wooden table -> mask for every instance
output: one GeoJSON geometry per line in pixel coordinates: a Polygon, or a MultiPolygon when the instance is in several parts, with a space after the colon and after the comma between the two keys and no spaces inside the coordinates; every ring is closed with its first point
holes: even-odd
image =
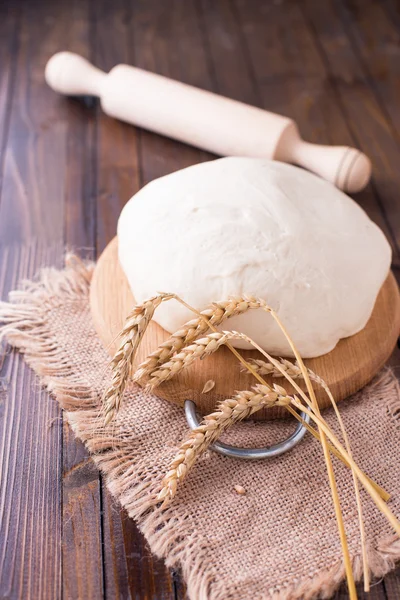
{"type": "MultiPolygon", "coordinates": [[[[400,133],[400,14],[397,2],[285,0],[101,0],[37,1],[3,0],[0,8],[0,294],[4,299],[20,277],[31,276],[40,264],[61,264],[64,245],[95,258],[115,233],[117,217],[124,203],[145,183],[169,172],[214,157],[203,152],[114,121],[102,114],[97,104],[57,97],[43,82],[44,64],[53,53],[64,48],[80,53],[105,70],[120,62],[126,62],[296,118],[305,139],[313,142],[357,145],[373,159],[374,173],[371,185],[355,199],[382,228],[393,246],[394,270],[400,276],[400,133]],[[27,252],[26,246],[40,248],[38,252],[27,252]]],[[[63,420],[62,413],[18,355],[3,346],[0,363],[0,598],[15,599],[183,599],[186,591],[179,577],[152,556],[137,528],[113,502],[83,446],[77,442],[63,420]]],[[[394,600],[400,598],[400,569],[373,586],[370,599],[394,600]]],[[[399,351],[391,363],[400,366],[399,351]]],[[[344,586],[336,597],[347,598],[344,586]]]]}

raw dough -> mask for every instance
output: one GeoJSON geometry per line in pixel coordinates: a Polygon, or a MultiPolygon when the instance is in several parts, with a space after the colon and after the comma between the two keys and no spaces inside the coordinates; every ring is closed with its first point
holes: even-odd
{"type": "MultiPolygon", "coordinates": [[[[275,161],[230,157],[196,165],[158,179],[145,186],[124,207],[118,223],[119,259],[138,304],[159,291],[176,293],[197,309],[203,309],[212,301],[246,293],[264,298],[277,312],[303,357],[315,357],[331,351],[339,340],[360,331],[369,319],[378,293],[390,269],[391,249],[383,233],[354,201],[329,183],[302,169],[275,161]]],[[[291,356],[290,348],[269,314],[257,309],[224,322],[222,328],[239,330],[249,335],[266,350],[276,355],[291,356]]],[[[173,300],[156,309],[155,320],[170,333],[194,316],[173,300]]]]}

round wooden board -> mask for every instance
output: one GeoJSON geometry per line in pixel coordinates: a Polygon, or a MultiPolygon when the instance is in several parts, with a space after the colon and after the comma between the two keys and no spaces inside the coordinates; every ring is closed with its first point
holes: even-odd
{"type": "MultiPolygon", "coordinates": [[[[394,349],[400,329],[400,297],[395,277],[390,273],[380,292],[372,315],[366,327],[356,335],[341,340],[333,351],[321,357],[305,360],[306,365],[323,378],[329,385],[336,400],[340,401],[362,388],[378,371],[385,363],[394,349]]],[[[232,395],[235,390],[250,389],[254,382],[254,376],[240,370],[238,361],[228,349],[223,347],[214,354],[202,361],[197,361],[189,368],[171,380],[158,387],[155,392],[159,396],[180,405],[187,399],[193,399],[203,414],[212,412],[217,402],[232,395]],[[209,393],[203,394],[204,384],[209,380],[215,380],[215,386],[209,393]]],[[[135,303],[126,278],[119,264],[117,238],[114,238],[103,252],[96,266],[91,285],[90,297],[92,316],[96,330],[111,356],[115,353],[118,343],[118,335],[124,325],[125,319],[135,303]]],[[[151,322],[139,348],[136,364],[140,362],[168,337],[168,333],[155,323],[151,322]]],[[[287,412],[281,407],[257,412],[253,418],[268,419],[286,416],[287,412]]],[[[329,403],[324,393],[316,387],[317,398],[321,407],[326,407],[329,403]]],[[[246,358],[260,356],[255,351],[241,351],[246,358]]],[[[281,378],[273,381],[282,382],[281,378]]]]}

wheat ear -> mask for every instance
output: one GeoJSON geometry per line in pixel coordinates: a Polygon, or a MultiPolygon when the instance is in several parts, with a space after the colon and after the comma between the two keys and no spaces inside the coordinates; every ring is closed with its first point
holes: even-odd
{"type": "MultiPolygon", "coordinates": [[[[149,373],[149,380],[147,381],[146,388],[151,391],[162,383],[170,379],[192,364],[196,359],[202,359],[218,350],[219,347],[226,344],[229,339],[242,338],[242,334],[235,332],[228,332],[214,332],[196,340],[171,356],[169,360],[149,373]]],[[[247,362],[253,367],[255,371],[262,375],[269,375],[275,377],[283,377],[282,372],[277,369],[273,364],[257,359],[251,359],[247,362]]],[[[304,377],[299,366],[285,359],[279,359],[283,369],[294,379],[300,379],[304,377]]],[[[325,382],[317,375],[310,370],[308,370],[311,379],[325,389],[327,388],[325,382]]],[[[143,379],[143,377],[135,374],[134,380],[143,379]]],[[[242,365],[242,371],[248,371],[247,367],[242,365]]]]}
{"type": "MultiPolygon", "coordinates": [[[[261,359],[251,359],[247,362],[251,364],[255,371],[262,375],[268,375],[274,377],[284,377],[281,371],[277,370],[276,366],[261,359]]],[[[303,379],[303,375],[301,369],[297,363],[293,363],[286,359],[280,357],[279,361],[284,370],[294,379],[303,379]]],[[[310,379],[324,389],[327,393],[330,392],[329,388],[324,380],[310,369],[307,369],[310,379]]],[[[241,370],[245,371],[246,370],[243,366],[241,370]]]]}
{"type": "Polygon", "coordinates": [[[264,407],[281,406],[287,406],[291,401],[284,388],[275,384],[272,386],[259,384],[253,387],[253,391],[240,391],[232,398],[220,402],[216,411],[205,417],[200,425],[191,431],[188,437],[181,445],[177,454],[171,464],[162,484],[162,488],[156,500],[167,503],[174,497],[179,482],[183,480],[200,455],[225,431],[235,423],[249,416],[264,407]]]}
{"type": "Polygon", "coordinates": [[[245,295],[237,297],[231,297],[226,301],[213,302],[209,307],[199,313],[197,318],[192,319],[183,325],[181,329],[172,335],[164,342],[140,364],[135,374],[135,380],[138,381],[150,375],[150,373],[171,359],[174,354],[179,351],[188,344],[192,343],[195,339],[207,332],[209,328],[218,326],[225,320],[243,313],[250,309],[257,309],[262,308],[264,302],[250,295],[245,295]]]}
{"type": "MultiPolygon", "coordinates": [[[[184,347],[173,355],[167,362],[163,363],[160,367],[150,371],[149,376],[150,377],[146,384],[146,388],[151,391],[163,382],[169,380],[198,359],[202,359],[218,350],[221,346],[226,344],[228,340],[236,336],[230,332],[213,332],[199,339],[195,340],[190,344],[184,347]]],[[[136,373],[134,378],[136,381],[136,373]]]]}
{"type": "Polygon", "coordinates": [[[103,398],[104,418],[105,425],[109,423],[120,407],[121,401],[132,367],[135,354],[148,325],[152,318],[156,309],[161,303],[174,297],[172,294],[159,294],[146,301],[142,304],[135,307],[128,316],[123,329],[120,334],[120,343],[118,349],[111,362],[112,374],[112,381],[103,398]]]}

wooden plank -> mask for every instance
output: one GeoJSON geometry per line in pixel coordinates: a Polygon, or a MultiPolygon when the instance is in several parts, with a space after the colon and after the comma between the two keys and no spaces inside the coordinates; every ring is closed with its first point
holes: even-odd
{"type": "MultiPolygon", "coordinates": [[[[394,250],[398,259],[400,244],[400,212],[398,202],[393,202],[398,196],[399,179],[398,168],[400,157],[400,150],[388,120],[368,82],[362,66],[343,27],[343,23],[338,14],[338,3],[327,2],[323,4],[305,0],[304,10],[313,33],[323,55],[332,84],[351,133],[357,145],[371,158],[373,165],[372,187],[376,201],[376,205],[383,214],[386,225],[383,229],[392,241],[394,250]]],[[[364,194],[358,194],[356,200],[363,198],[364,194]]]]}
{"type": "Polygon", "coordinates": [[[163,562],[152,555],[143,536],[139,531],[135,523],[120,507],[105,488],[103,508],[105,518],[104,525],[105,561],[106,585],[106,596],[112,598],[135,598],[166,600],[172,600],[175,596],[174,582],[171,574],[166,568],[163,562]]]}
{"type": "MultiPolygon", "coordinates": [[[[84,102],[80,99],[75,99],[59,96],[48,90],[56,98],[58,111],[68,125],[67,135],[64,222],[64,236],[67,247],[79,251],[79,255],[93,259],[96,240],[96,229],[97,157],[96,153],[97,135],[97,106],[95,102],[84,102]]],[[[94,25],[92,21],[91,6],[90,1],[73,0],[68,5],[64,4],[64,23],[69,22],[69,35],[64,49],[80,54],[89,60],[93,60],[92,35],[94,25]]]]}
{"type": "MultiPolygon", "coordinates": [[[[70,35],[77,51],[82,52],[85,23],[83,17],[86,5],[75,2],[67,7],[58,5],[47,6],[42,3],[38,6],[24,5],[21,50],[18,59],[18,71],[5,164],[5,171],[0,220],[0,234],[4,239],[40,236],[45,245],[54,239],[65,240],[69,246],[86,246],[94,244],[92,209],[87,201],[87,191],[92,188],[90,164],[90,126],[85,109],[54,94],[45,84],[43,75],[46,62],[53,53],[66,47],[70,35]]],[[[64,571],[63,592],[66,598],[76,598],[82,589],[98,598],[102,590],[101,511],[93,509],[101,506],[99,473],[87,473],[87,454],[82,445],[77,445],[70,431],[65,425],[63,447],[58,449],[58,456],[62,457],[58,478],[62,469],[65,479],[63,499],[63,527],[57,533],[58,548],[62,546],[62,561],[69,568],[64,571]]],[[[45,585],[43,573],[37,568],[26,576],[28,587],[37,581],[45,585]]],[[[52,262],[62,259],[63,249],[62,242],[52,262]]],[[[57,503],[60,512],[62,508],[60,487],[57,503]]],[[[61,566],[61,555],[58,551],[58,561],[61,566]]]]}
{"type": "Polygon", "coordinates": [[[1,3],[0,8],[0,40],[2,40],[0,47],[0,148],[0,193],[1,189],[4,155],[4,151],[6,146],[10,123],[11,105],[15,82],[17,50],[19,38],[20,12],[14,5],[10,6],[1,3]]]}
{"type": "Polygon", "coordinates": [[[134,523],[127,523],[127,518],[119,503],[113,499],[103,483],[102,493],[103,529],[103,562],[105,593],[106,598],[122,598],[128,600],[139,597],[139,590],[133,590],[131,594],[130,575],[128,568],[128,560],[124,532],[125,529],[133,528],[133,539],[140,535],[134,523]]]}
{"type": "Polygon", "coordinates": [[[382,4],[385,11],[390,21],[397,29],[400,34],[400,14],[398,0],[383,0],[382,4]]]}
{"type": "Polygon", "coordinates": [[[168,577],[164,562],[158,559],[151,553],[146,541],[137,528],[134,522],[125,515],[122,516],[125,550],[125,556],[127,563],[131,596],[133,599],[139,595],[143,598],[157,598],[157,600],[168,600],[174,598],[174,587],[171,573],[168,570],[168,577]]]}
{"type": "MultiPolygon", "coordinates": [[[[56,403],[39,386],[37,378],[24,362],[22,356],[9,350],[4,358],[1,370],[2,390],[0,408],[0,540],[0,597],[52,600],[61,595],[61,553],[60,549],[61,529],[61,447],[62,431],[60,410],[56,403]]],[[[60,252],[60,246],[47,249],[36,244],[26,246],[0,247],[0,298],[6,299],[8,291],[15,288],[19,279],[32,277],[39,265],[54,264],[60,252]]],[[[7,352],[4,346],[0,352],[7,352]]]]}
{"type": "MultiPolygon", "coordinates": [[[[96,242],[97,252],[100,253],[116,232],[118,217],[123,206],[140,187],[139,152],[140,133],[133,127],[109,117],[100,110],[98,117],[97,155],[96,158],[98,166],[97,185],[97,235],[96,242]]],[[[93,50],[93,59],[98,66],[108,72],[116,64],[130,61],[131,30],[130,9],[127,9],[123,0],[111,4],[104,0],[96,3],[96,38],[93,50]],[[115,34],[110,40],[109,27],[113,28],[115,34]]]]}
{"type": "Polygon", "coordinates": [[[67,472],[64,471],[63,486],[63,597],[72,600],[79,598],[103,598],[102,535],[100,524],[101,510],[99,475],[94,464],[89,457],[84,463],[79,463],[67,472]]]}
{"type": "MultiPolygon", "coordinates": [[[[45,392],[40,391],[37,380],[18,354],[10,353],[3,362],[9,383],[1,417],[3,432],[0,464],[3,470],[1,478],[2,492],[0,521],[2,545],[0,596],[51,599],[61,596],[61,411],[45,392]]],[[[64,155],[63,125],[55,121],[55,131],[49,132],[45,126],[46,120],[53,117],[51,102],[47,102],[42,91],[42,68],[48,54],[58,49],[57,44],[62,42],[59,26],[46,22],[38,7],[31,7],[24,4],[20,34],[14,45],[18,53],[10,47],[11,58],[9,64],[15,77],[11,98],[6,100],[12,107],[6,144],[0,207],[0,237],[3,243],[14,242],[13,250],[7,251],[8,264],[1,297],[23,277],[31,277],[40,265],[57,263],[62,251],[62,245],[45,250],[51,240],[62,238],[62,221],[55,217],[63,201],[62,188],[56,178],[57,166],[62,167],[64,155]],[[40,235],[44,244],[21,247],[21,243],[40,235]],[[46,210],[40,199],[47,194],[49,199],[46,210]],[[33,13],[39,17],[40,27],[34,24],[33,13]]],[[[4,244],[0,256],[5,257],[4,244]]]]}
{"type": "Polygon", "coordinates": [[[75,438],[73,432],[64,420],[62,451],[63,502],[62,523],[62,561],[63,565],[62,580],[63,597],[67,599],[86,598],[102,598],[104,589],[103,572],[103,545],[101,481],[98,471],[83,444],[75,438]]]}
{"type": "Polygon", "coordinates": [[[257,83],[254,77],[254,70],[245,47],[242,29],[238,26],[236,11],[230,0],[222,0],[216,3],[211,0],[202,0],[197,5],[199,9],[199,22],[201,26],[203,41],[209,64],[209,70],[212,74],[213,86],[213,91],[245,103],[262,107],[262,102],[257,83]]]}
{"type": "Polygon", "coordinates": [[[297,3],[286,3],[284,11],[279,3],[246,2],[246,0],[233,0],[232,5],[237,22],[238,29],[242,32],[243,38],[242,52],[246,57],[247,51],[258,83],[279,83],[285,88],[286,81],[296,79],[302,80],[323,78],[325,73],[324,65],[319,52],[315,45],[311,34],[305,24],[301,13],[298,9],[297,3]]]}
{"type": "Polygon", "coordinates": [[[396,25],[400,17],[397,6],[397,19],[390,9],[389,2],[366,2],[361,0],[339,1],[336,6],[346,34],[368,83],[387,118],[393,136],[399,139],[400,125],[400,113],[398,109],[398,101],[400,90],[400,34],[396,25]]]}
{"type": "MultiPolygon", "coordinates": [[[[77,440],[65,420],[63,432],[63,532],[62,539],[63,561],[63,597],[72,600],[76,598],[101,598],[104,594],[102,510],[101,480],[100,475],[83,444],[77,440]]],[[[96,240],[97,144],[97,108],[75,99],[70,99],[56,95],[58,112],[67,125],[67,138],[65,178],[64,237],[66,246],[86,257],[94,258],[96,240]]],[[[62,21],[70,29],[65,49],[81,54],[88,59],[92,59],[92,35],[94,27],[91,11],[91,3],[74,0],[67,7],[64,3],[62,21]]]]}
{"type": "MultiPolygon", "coordinates": [[[[103,482],[102,492],[105,594],[110,598],[156,598],[162,600],[174,597],[172,576],[162,561],[152,557],[142,535],[135,524],[112,498],[103,482]]],[[[97,123],[97,168],[96,249],[99,254],[111,238],[115,235],[117,222],[121,209],[128,199],[139,189],[141,180],[140,165],[140,146],[142,133],[135,128],[107,116],[99,111],[97,123]]],[[[121,62],[132,62],[132,30],[133,26],[130,7],[125,4],[124,0],[118,0],[111,4],[105,0],[96,3],[94,18],[95,22],[96,36],[92,56],[97,66],[106,70],[121,62]],[[111,27],[114,33],[111,40],[109,33],[111,27]]]]}
{"type": "MultiPolygon", "coordinates": [[[[165,1],[161,3],[156,0],[141,0],[134,3],[132,15],[132,43],[129,54],[130,64],[207,89],[212,89],[212,85],[197,16],[192,1],[184,2],[165,1]]],[[[146,131],[140,131],[141,147],[141,160],[142,186],[155,178],[177,170],[215,157],[211,154],[146,131]]]]}
{"type": "Polygon", "coordinates": [[[175,600],[188,600],[187,589],[185,584],[182,579],[182,578],[178,572],[174,572],[173,574],[174,582],[175,600]]]}
{"type": "Polygon", "coordinates": [[[63,228],[64,177],[66,159],[67,129],[58,112],[58,103],[56,95],[51,93],[44,84],[43,74],[45,65],[49,56],[64,46],[66,34],[65,24],[60,16],[59,4],[53,4],[50,9],[40,4],[24,3],[23,8],[20,49],[17,61],[17,77],[12,105],[10,128],[5,156],[4,173],[0,209],[0,237],[4,243],[17,240],[26,240],[38,236],[43,240],[62,240],[63,228]]]}

